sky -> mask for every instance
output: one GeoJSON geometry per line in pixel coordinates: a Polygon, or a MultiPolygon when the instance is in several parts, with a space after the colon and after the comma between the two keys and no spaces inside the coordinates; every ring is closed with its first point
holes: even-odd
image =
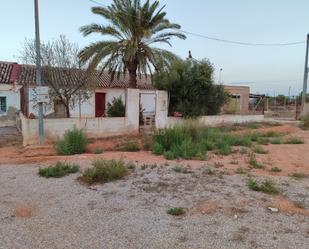
{"type": "MultiPolygon", "coordinates": [[[[305,41],[306,35],[309,31],[309,0],[192,0],[188,1],[180,0],[160,0],[161,5],[166,5],[165,10],[170,21],[182,25],[182,30],[207,36],[235,41],[255,43],[283,43],[305,41]]],[[[252,93],[265,93],[270,95],[287,94],[291,89],[291,95],[300,94],[304,75],[305,43],[292,46],[269,47],[261,46],[245,46],[214,41],[191,35],[187,35],[187,40],[180,40],[176,38],[172,40],[172,48],[164,47],[185,59],[190,49],[194,58],[199,59],[207,58],[212,62],[216,70],[214,78],[218,83],[220,69],[222,68],[221,80],[225,84],[250,86],[252,93]]],[[[45,41],[57,38],[61,34],[66,35],[68,39],[79,44],[81,48],[96,40],[107,38],[96,36],[83,37],[79,31],[81,26],[95,22],[106,24],[105,20],[91,13],[90,8],[99,5],[87,0],[39,0],[40,10],[40,22],[41,40],[45,41]]],[[[25,39],[34,37],[34,0],[1,0],[0,11],[1,34],[0,39],[0,61],[19,61],[19,52],[25,39]]],[[[104,5],[110,4],[112,0],[96,0],[104,5]]]]}

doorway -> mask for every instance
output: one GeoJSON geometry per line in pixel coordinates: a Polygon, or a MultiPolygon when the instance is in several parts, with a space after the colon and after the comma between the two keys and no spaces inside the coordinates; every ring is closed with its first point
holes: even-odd
{"type": "Polygon", "coordinates": [[[104,117],[106,113],[106,93],[95,93],[95,118],[104,117]]]}

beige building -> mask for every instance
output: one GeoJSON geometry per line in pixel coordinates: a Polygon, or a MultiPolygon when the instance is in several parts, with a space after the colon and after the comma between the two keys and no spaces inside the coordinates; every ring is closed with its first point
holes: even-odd
{"type": "Polygon", "coordinates": [[[245,114],[249,112],[249,103],[250,91],[250,87],[244,86],[224,86],[224,88],[232,97],[232,98],[229,102],[223,109],[223,111],[229,114],[245,114]]]}

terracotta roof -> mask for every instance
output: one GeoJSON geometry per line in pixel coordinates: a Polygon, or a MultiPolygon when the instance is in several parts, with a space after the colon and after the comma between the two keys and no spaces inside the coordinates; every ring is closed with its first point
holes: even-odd
{"type": "MultiPolygon", "coordinates": [[[[111,76],[106,72],[95,71],[89,76],[89,80],[94,86],[106,88],[129,88],[129,78],[128,74],[121,74],[120,79],[115,78],[111,83],[111,76]]],[[[83,71],[76,69],[71,69],[71,70],[59,68],[54,68],[47,72],[43,67],[43,83],[44,81],[44,76],[46,79],[47,75],[52,78],[56,85],[57,84],[60,85],[77,84],[81,74],[83,71]]],[[[19,78],[17,82],[23,85],[29,85],[27,86],[35,85],[36,81],[36,71],[34,66],[28,65],[22,65],[22,70],[19,78]]],[[[151,77],[142,76],[142,78],[138,77],[137,82],[137,88],[142,89],[152,89],[154,88],[151,83],[151,77]]]]}
{"type": "Polygon", "coordinates": [[[13,63],[4,62],[0,62],[0,83],[4,84],[8,84],[12,83],[11,80],[11,74],[13,67],[13,63]]]}

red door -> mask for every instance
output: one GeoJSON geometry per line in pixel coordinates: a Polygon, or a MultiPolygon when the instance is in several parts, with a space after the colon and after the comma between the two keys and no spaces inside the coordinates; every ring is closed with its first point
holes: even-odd
{"type": "Polygon", "coordinates": [[[105,116],[106,106],[106,94],[104,93],[95,93],[95,116],[98,117],[103,117],[105,116]]]}

